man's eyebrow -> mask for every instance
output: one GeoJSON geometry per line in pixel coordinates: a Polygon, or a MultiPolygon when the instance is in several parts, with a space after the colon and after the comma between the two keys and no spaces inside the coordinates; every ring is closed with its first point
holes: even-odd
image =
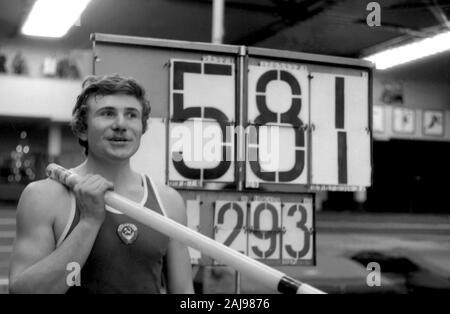
{"type": "Polygon", "coordinates": [[[133,111],[138,113],[141,111],[137,109],[138,108],[132,107],[126,107],[125,110],[128,111],[133,111]]]}
{"type": "Polygon", "coordinates": [[[101,107],[96,110],[96,112],[103,110],[116,110],[116,108],[112,106],[103,106],[105,107],[101,107]]]}

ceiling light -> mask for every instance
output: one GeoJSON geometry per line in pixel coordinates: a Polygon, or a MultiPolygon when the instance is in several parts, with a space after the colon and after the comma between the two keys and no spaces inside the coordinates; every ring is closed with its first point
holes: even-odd
{"type": "Polygon", "coordinates": [[[450,30],[418,41],[401,46],[393,48],[365,57],[364,59],[375,63],[377,69],[382,70],[402,64],[422,58],[442,52],[450,49],[450,30]]]}
{"type": "Polygon", "coordinates": [[[22,28],[22,33],[26,35],[35,36],[59,38],[65,35],[73,24],[78,20],[81,14],[91,0],[37,0],[27,18],[22,28]]]}

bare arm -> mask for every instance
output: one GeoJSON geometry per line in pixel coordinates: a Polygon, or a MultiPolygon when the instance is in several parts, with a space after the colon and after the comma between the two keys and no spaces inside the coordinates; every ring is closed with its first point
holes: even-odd
{"type": "MultiPolygon", "coordinates": [[[[170,293],[187,294],[194,293],[192,273],[192,268],[187,247],[183,244],[173,239],[169,239],[167,254],[166,258],[167,266],[167,272],[168,292],[170,293]]],[[[170,188],[165,193],[166,195],[165,200],[165,207],[168,212],[169,217],[185,226],[187,223],[186,208],[185,209],[184,201],[177,191],[170,188]]]]}
{"type": "MultiPolygon", "coordinates": [[[[55,237],[53,231],[53,226],[55,218],[55,210],[58,210],[58,206],[69,206],[67,191],[57,183],[47,180],[29,185],[22,194],[17,209],[17,233],[11,260],[10,277],[10,293],[65,293],[69,287],[66,282],[69,272],[65,269],[69,263],[76,262],[82,267],[86,261],[103,220],[101,216],[96,217],[92,215],[80,215],[80,221],[67,238],[57,249],[55,245],[55,237]],[[66,192],[65,198],[60,196],[66,192]]],[[[92,191],[93,194],[104,195],[100,188],[92,191]]],[[[81,191],[78,188],[77,200],[81,191]]],[[[84,186],[90,187],[85,181],[84,186]]]]}

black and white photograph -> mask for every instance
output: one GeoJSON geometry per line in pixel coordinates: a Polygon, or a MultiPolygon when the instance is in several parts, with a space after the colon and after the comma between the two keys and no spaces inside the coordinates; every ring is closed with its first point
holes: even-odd
{"type": "Polygon", "coordinates": [[[450,0],[333,1],[325,0],[0,0],[0,294],[127,294],[176,295],[176,299],[159,299],[172,311],[278,311],[287,299],[295,305],[297,294],[418,295],[450,293],[450,205],[448,201],[450,126],[450,0]]]}
{"type": "Polygon", "coordinates": [[[407,109],[402,107],[393,107],[393,131],[397,133],[409,133],[413,134],[416,130],[416,114],[415,110],[411,109],[407,109]]]}
{"type": "Polygon", "coordinates": [[[373,127],[373,132],[376,133],[381,133],[385,132],[386,128],[385,115],[386,115],[384,106],[373,106],[372,112],[373,118],[372,117],[373,127]]]}
{"type": "Polygon", "coordinates": [[[425,110],[423,113],[423,135],[439,136],[443,136],[444,134],[444,112],[440,110],[425,110]]]}

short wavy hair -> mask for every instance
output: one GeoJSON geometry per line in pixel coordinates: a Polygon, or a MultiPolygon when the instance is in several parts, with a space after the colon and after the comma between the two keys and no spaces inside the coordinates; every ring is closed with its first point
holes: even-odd
{"type": "MultiPolygon", "coordinates": [[[[72,112],[72,119],[70,123],[73,132],[77,136],[87,130],[88,101],[92,97],[112,95],[129,95],[134,97],[142,104],[142,118],[143,134],[147,129],[147,121],[150,115],[151,109],[149,100],[146,97],[145,89],[134,79],[116,74],[111,75],[97,76],[90,76],[86,77],[82,84],[82,91],[78,97],[72,112]]],[[[88,142],[78,138],[78,142],[84,149],[85,156],[88,154],[88,142]]]]}

